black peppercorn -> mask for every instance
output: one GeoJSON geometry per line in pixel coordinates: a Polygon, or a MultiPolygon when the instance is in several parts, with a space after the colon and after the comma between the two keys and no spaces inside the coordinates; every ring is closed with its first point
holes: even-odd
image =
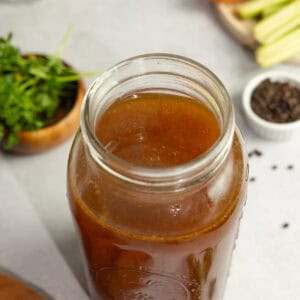
{"type": "Polygon", "coordinates": [[[262,118],[268,121],[276,123],[286,123],[296,121],[300,119],[300,89],[292,84],[287,82],[274,82],[269,79],[266,79],[257,86],[252,95],[251,100],[251,107],[256,114],[262,118]]]}

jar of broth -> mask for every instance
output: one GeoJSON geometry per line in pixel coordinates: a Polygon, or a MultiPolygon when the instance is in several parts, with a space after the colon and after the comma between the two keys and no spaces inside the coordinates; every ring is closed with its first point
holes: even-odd
{"type": "Polygon", "coordinates": [[[81,128],[74,141],[69,158],[68,171],[68,192],[71,208],[82,246],[85,270],[91,298],[95,300],[109,299],[120,300],[135,299],[184,300],[189,299],[220,300],[223,296],[245,198],[247,182],[247,163],[241,135],[235,125],[233,107],[225,88],[215,75],[199,63],[183,57],[166,54],[149,54],[128,59],[111,68],[93,83],[86,95],[81,116],[81,128]]]}

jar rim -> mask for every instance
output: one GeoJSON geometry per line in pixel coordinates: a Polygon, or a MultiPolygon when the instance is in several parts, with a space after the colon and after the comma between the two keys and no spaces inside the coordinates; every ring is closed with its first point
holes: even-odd
{"type": "Polygon", "coordinates": [[[177,186],[176,190],[180,189],[187,184],[189,185],[195,181],[199,182],[204,180],[212,174],[222,163],[229,152],[233,137],[235,124],[233,106],[227,91],[223,84],[217,76],[207,68],[201,64],[191,59],[179,55],[164,53],[150,53],[132,57],[122,61],[110,68],[94,81],[88,90],[84,98],[81,110],[81,129],[84,140],[93,159],[106,171],[120,179],[133,184],[146,187],[160,187],[177,186]],[[185,163],[171,167],[157,168],[146,167],[130,163],[118,157],[105,148],[105,147],[96,137],[91,123],[89,106],[93,96],[97,90],[101,88],[111,77],[113,73],[117,72],[126,65],[146,62],[148,60],[158,60],[161,64],[164,62],[174,62],[182,64],[183,67],[193,68],[194,71],[199,71],[199,75],[205,75],[207,79],[214,83],[225,103],[227,111],[224,118],[223,125],[223,129],[219,138],[209,149],[195,158],[185,163]],[[206,169],[210,161],[211,166],[211,170],[206,169]]]}

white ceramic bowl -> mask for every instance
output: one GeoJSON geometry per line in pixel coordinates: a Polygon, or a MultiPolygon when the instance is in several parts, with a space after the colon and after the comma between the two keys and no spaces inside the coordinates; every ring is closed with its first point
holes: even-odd
{"type": "Polygon", "coordinates": [[[300,120],[288,123],[275,123],[265,120],[260,117],[252,110],[251,105],[251,97],[254,90],[260,83],[266,79],[270,79],[271,81],[284,82],[289,82],[296,86],[300,88],[300,76],[296,74],[283,71],[269,71],[261,74],[255,77],[249,82],[245,88],[243,95],[243,108],[246,116],[251,127],[256,133],[262,137],[273,140],[286,140],[290,138],[296,134],[300,134],[300,120]]]}

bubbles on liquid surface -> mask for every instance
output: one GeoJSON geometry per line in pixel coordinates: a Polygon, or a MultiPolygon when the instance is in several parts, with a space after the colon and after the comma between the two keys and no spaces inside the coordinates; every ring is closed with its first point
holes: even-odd
{"type": "Polygon", "coordinates": [[[175,217],[179,215],[182,210],[181,204],[177,204],[179,203],[170,205],[170,209],[169,210],[171,215],[175,217]]]}

